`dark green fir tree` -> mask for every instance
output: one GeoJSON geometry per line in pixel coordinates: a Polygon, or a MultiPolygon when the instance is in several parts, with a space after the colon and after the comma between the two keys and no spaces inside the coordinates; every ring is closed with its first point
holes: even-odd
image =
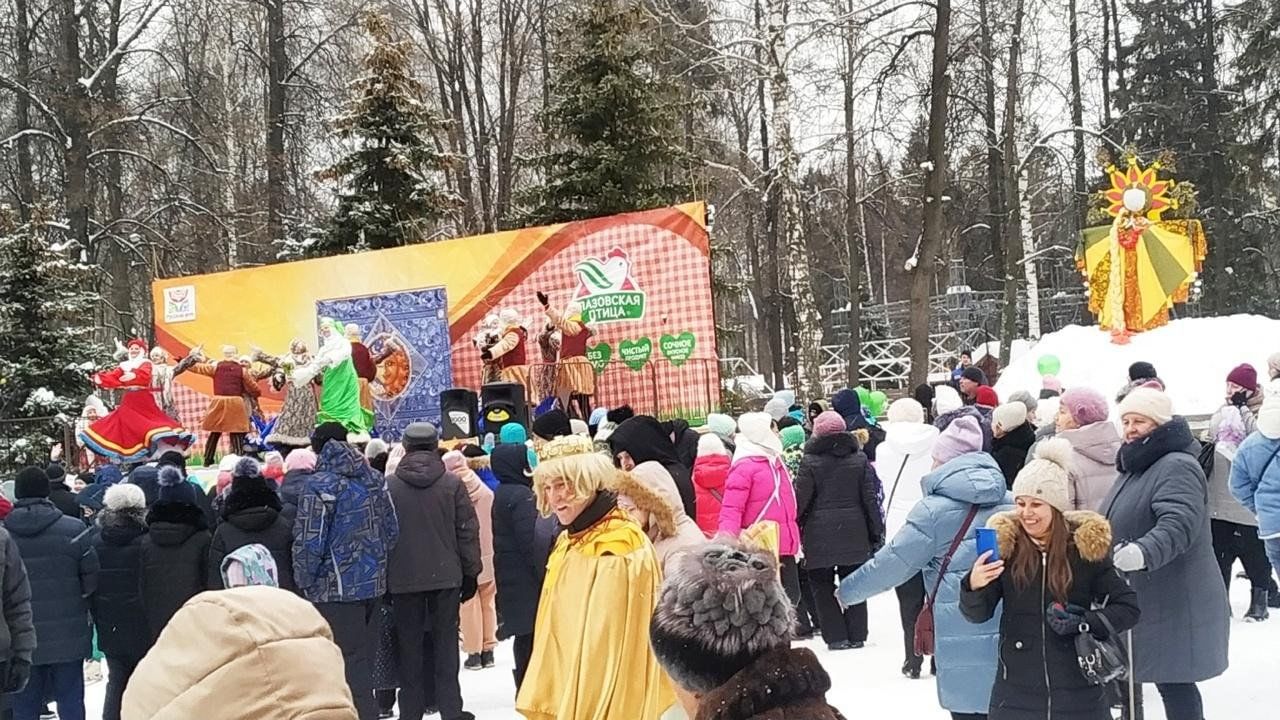
{"type": "Polygon", "coordinates": [[[104,353],[92,340],[94,311],[101,299],[93,289],[92,270],[86,265],[70,260],[78,252],[58,238],[46,209],[37,207],[28,223],[20,223],[16,213],[7,206],[0,206],[0,420],[0,468],[9,471],[24,465],[47,463],[52,444],[63,440],[63,431],[82,407],[92,388],[88,378],[104,353]]]}
{"type": "Polygon", "coordinates": [[[1243,123],[1247,114],[1239,105],[1239,92],[1222,84],[1221,48],[1223,28],[1218,24],[1213,2],[1154,3],[1131,0],[1126,4],[1138,30],[1128,46],[1127,94],[1121,99],[1123,142],[1132,144],[1147,163],[1166,152],[1173,154],[1172,175],[1180,182],[1191,182],[1196,190],[1196,206],[1191,214],[1203,221],[1208,241],[1208,255],[1204,266],[1202,310],[1214,314],[1241,312],[1274,313],[1279,307],[1274,290],[1269,286],[1268,255],[1273,230],[1253,220],[1267,201],[1259,192],[1260,154],[1248,145],[1243,123]]]}
{"type": "Polygon", "coordinates": [[[423,87],[413,74],[410,61],[411,42],[394,38],[386,18],[373,12],[364,17],[364,27],[374,45],[362,64],[367,74],[351,83],[354,96],[341,114],[330,122],[333,131],[351,150],[331,166],[316,173],[319,178],[337,184],[337,209],[327,225],[281,254],[325,256],[369,249],[382,249],[422,242],[430,233],[431,224],[441,219],[455,204],[455,198],[441,187],[439,180],[450,160],[431,143],[431,134],[441,128],[444,122],[423,104],[423,87]]]}
{"type": "Polygon", "coordinates": [[[543,181],[527,195],[531,223],[554,223],[663,206],[685,199],[683,190],[671,180],[678,175],[685,154],[680,147],[678,95],[672,83],[660,75],[662,44],[653,21],[638,0],[575,0],[557,20],[549,91],[550,105],[542,115],[546,153],[538,161],[543,181]]]}

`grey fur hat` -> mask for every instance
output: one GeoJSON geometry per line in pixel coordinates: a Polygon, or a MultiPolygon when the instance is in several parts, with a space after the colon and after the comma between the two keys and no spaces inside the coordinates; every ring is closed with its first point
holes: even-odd
{"type": "Polygon", "coordinates": [[[778,562],[768,551],[740,544],[716,542],[676,556],[668,561],[667,573],[650,625],[650,639],[657,661],[678,685],[693,692],[707,692],[722,685],[768,650],[790,647],[795,613],[778,577],[778,562]]]}

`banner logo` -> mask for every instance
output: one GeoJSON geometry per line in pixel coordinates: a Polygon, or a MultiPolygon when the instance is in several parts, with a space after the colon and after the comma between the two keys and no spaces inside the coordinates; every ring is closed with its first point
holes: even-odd
{"type": "Polygon", "coordinates": [[[164,293],[164,321],[172,323],[196,320],[196,296],[195,287],[190,285],[165,288],[164,293]]]}
{"type": "Polygon", "coordinates": [[[639,287],[632,273],[631,261],[626,252],[616,246],[604,258],[587,257],[573,267],[580,283],[574,298],[582,305],[584,321],[590,324],[643,320],[645,312],[646,295],[639,287]]]}

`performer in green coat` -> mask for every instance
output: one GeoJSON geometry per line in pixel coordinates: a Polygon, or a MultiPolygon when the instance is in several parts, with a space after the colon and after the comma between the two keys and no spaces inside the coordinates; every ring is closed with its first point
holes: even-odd
{"type": "Polygon", "coordinates": [[[319,329],[321,346],[315,357],[310,362],[294,371],[292,379],[296,386],[302,387],[322,371],[322,388],[316,420],[317,426],[326,422],[339,422],[348,429],[350,442],[366,442],[375,420],[372,412],[363,408],[360,403],[358,378],[351,358],[352,350],[350,342],[346,339],[343,324],[331,318],[321,318],[319,329]]]}

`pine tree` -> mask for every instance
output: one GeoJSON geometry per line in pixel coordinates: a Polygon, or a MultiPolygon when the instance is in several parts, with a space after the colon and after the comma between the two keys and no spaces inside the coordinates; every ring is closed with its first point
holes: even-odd
{"type": "Polygon", "coordinates": [[[682,192],[667,179],[677,171],[684,153],[678,146],[678,118],[674,86],[654,70],[662,64],[654,24],[637,0],[578,0],[560,19],[553,43],[555,51],[550,89],[551,104],[542,115],[549,153],[541,159],[544,182],[526,197],[534,208],[528,220],[534,223],[553,223],[662,206],[681,200],[682,192]]]}
{"type": "Polygon", "coordinates": [[[45,462],[52,443],[62,441],[62,430],[81,407],[91,388],[88,376],[104,353],[92,340],[94,310],[101,298],[90,289],[93,285],[91,267],[68,260],[69,248],[56,243],[57,237],[47,228],[48,212],[37,206],[29,222],[20,225],[15,211],[0,205],[0,417],[7,421],[0,430],[0,466],[10,470],[17,466],[45,462]]]}
{"type": "Polygon", "coordinates": [[[1280,303],[1268,284],[1267,252],[1271,234],[1263,225],[1247,220],[1264,205],[1256,184],[1259,154],[1242,143],[1242,116],[1233,92],[1221,86],[1219,78],[1219,40],[1211,0],[1180,0],[1171,4],[1133,1],[1127,3],[1139,29],[1129,48],[1128,98],[1123,99],[1123,140],[1134,145],[1144,160],[1151,161],[1168,150],[1176,164],[1171,169],[1176,181],[1192,183],[1196,189],[1196,216],[1203,221],[1209,245],[1204,271],[1204,309],[1217,314],[1246,311],[1275,312],[1280,303]]]}
{"type": "Polygon", "coordinates": [[[447,168],[450,159],[436,150],[430,140],[431,133],[443,127],[443,121],[422,104],[423,86],[413,76],[410,60],[411,42],[394,38],[385,17],[371,13],[364,17],[364,27],[374,44],[363,64],[368,74],[350,83],[355,95],[342,114],[330,122],[335,136],[355,147],[331,166],[316,173],[319,178],[338,183],[336,212],[325,228],[284,249],[310,256],[326,256],[361,250],[396,247],[423,241],[431,222],[441,219],[455,204],[455,198],[441,187],[435,178],[447,168]]]}

